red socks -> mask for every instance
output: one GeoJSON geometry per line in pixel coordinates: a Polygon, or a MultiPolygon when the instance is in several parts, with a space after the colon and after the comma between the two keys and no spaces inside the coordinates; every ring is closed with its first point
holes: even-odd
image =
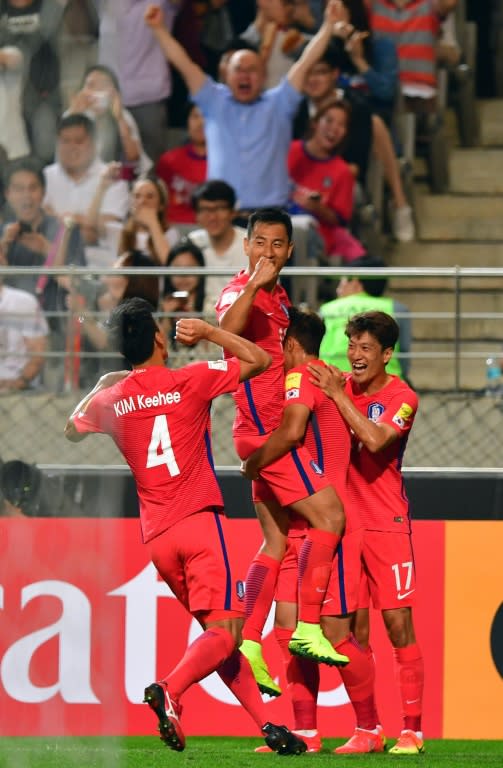
{"type": "Polygon", "coordinates": [[[246,578],[245,607],[246,619],[243,629],[243,638],[261,643],[263,629],[266,621],[274,598],[276,585],[280,566],[280,561],[263,554],[258,554],[251,563],[246,578]]]}
{"type": "Polygon", "coordinates": [[[162,682],[166,682],[170,695],[177,701],[189,687],[217,669],[235,650],[235,639],[229,631],[221,627],[214,627],[208,629],[191,644],[176,667],[162,682]]]}
{"type": "Polygon", "coordinates": [[[331,572],[333,557],[341,536],[317,529],[309,529],[299,554],[298,568],[299,578],[299,610],[298,617],[299,621],[316,624],[320,624],[320,609],[325,596],[331,572]]]}
{"type": "Polygon", "coordinates": [[[292,636],[293,630],[275,627],[274,632],[284,658],[289,693],[291,697],[294,715],[294,730],[317,730],[317,699],[319,687],[319,665],[309,660],[291,655],[288,649],[288,643],[292,636]]]}
{"type": "Polygon", "coordinates": [[[234,694],[238,700],[250,715],[257,725],[260,730],[267,721],[264,705],[258,687],[248,660],[240,651],[236,650],[216,671],[227,686],[234,694]]]}
{"type": "Polygon", "coordinates": [[[400,690],[404,723],[404,729],[409,729],[415,731],[421,731],[422,702],[424,679],[424,671],[423,658],[419,647],[416,643],[408,646],[393,649],[394,654],[395,672],[400,690]]]}
{"type": "Polygon", "coordinates": [[[339,668],[339,672],[356,715],[356,726],[368,730],[374,730],[379,721],[376,707],[374,690],[375,686],[375,664],[373,655],[370,647],[366,649],[362,648],[352,634],[336,646],[336,650],[340,653],[346,655],[350,658],[350,662],[347,666],[339,668]]]}

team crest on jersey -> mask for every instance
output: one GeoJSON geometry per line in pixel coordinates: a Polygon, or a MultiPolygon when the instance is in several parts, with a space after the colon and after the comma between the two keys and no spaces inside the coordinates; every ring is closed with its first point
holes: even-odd
{"type": "Polygon", "coordinates": [[[225,360],[217,360],[213,361],[208,361],[208,368],[216,370],[227,371],[228,367],[227,361],[225,360]]]}
{"type": "Polygon", "coordinates": [[[292,399],[299,398],[300,394],[300,390],[297,388],[293,388],[286,391],[286,399],[288,400],[292,399]]]}
{"type": "Polygon", "coordinates": [[[322,475],[323,473],[322,469],[318,466],[314,460],[310,460],[310,465],[314,472],[319,475],[322,475]]]}
{"type": "Polygon", "coordinates": [[[246,588],[245,582],[239,579],[236,583],[236,593],[238,600],[243,601],[245,596],[246,588]]]}
{"type": "Polygon", "coordinates": [[[371,421],[377,422],[379,418],[385,410],[384,406],[380,403],[374,402],[369,405],[367,409],[367,416],[371,421]]]}
{"type": "Polygon", "coordinates": [[[391,420],[396,424],[402,429],[406,426],[406,424],[410,419],[413,413],[412,407],[406,403],[402,403],[399,409],[395,414],[391,420]]]}

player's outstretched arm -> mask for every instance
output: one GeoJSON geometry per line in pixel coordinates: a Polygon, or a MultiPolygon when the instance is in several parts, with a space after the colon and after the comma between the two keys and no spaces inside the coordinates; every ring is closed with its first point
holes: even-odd
{"type": "Polygon", "coordinates": [[[236,334],[241,334],[246,326],[254,301],[256,295],[259,290],[275,284],[279,275],[278,269],[270,259],[262,257],[258,261],[247,283],[242,290],[239,295],[225,313],[220,319],[219,324],[223,329],[236,334]]]}
{"type": "Polygon", "coordinates": [[[176,322],[176,340],[191,346],[204,339],[224,348],[229,353],[240,361],[241,370],[239,379],[242,381],[257,375],[266,370],[271,362],[271,356],[255,344],[233,333],[211,325],[203,320],[198,319],[182,318],[176,322]]]}
{"type": "Polygon", "coordinates": [[[93,397],[101,390],[112,386],[126,377],[130,373],[129,369],[105,374],[101,376],[97,383],[93,388],[78,404],[74,409],[72,413],[69,417],[65,426],[64,433],[65,438],[72,442],[80,442],[90,433],[81,433],[75,428],[74,419],[77,414],[85,412],[93,397]]]}
{"type": "Polygon", "coordinates": [[[249,456],[247,460],[242,462],[240,470],[249,480],[257,479],[259,470],[280,458],[302,441],[310,414],[310,410],[306,405],[298,403],[289,405],[284,409],[280,425],[271,434],[266,442],[249,456]]]}
{"type": "Polygon", "coordinates": [[[344,376],[340,370],[332,366],[323,367],[311,364],[307,367],[311,375],[310,381],[320,388],[323,392],[335,402],[342,416],[354,433],[359,441],[372,453],[377,453],[393,443],[399,436],[398,432],[388,424],[378,423],[366,418],[355,406],[345,392],[344,387],[344,376]]]}
{"type": "Polygon", "coordinates": [[[190,57],[184,49],[173,36],[165,26],[162,10],[159,5],[149,4],[145,10],[144,19],[145,23],[151,30],[166,58],[180,73],[184,80],[190,93],[194,94],[198,92],[205,82],[207,75],[190,57]]]}

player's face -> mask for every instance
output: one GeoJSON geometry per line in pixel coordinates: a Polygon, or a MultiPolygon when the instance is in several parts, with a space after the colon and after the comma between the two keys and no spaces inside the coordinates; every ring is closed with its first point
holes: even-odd
{"type": "Polygon", "coordinates": [[[262,91],[264,83],[264,66],[258,54],[252,51],[243,50],[235,52],[229,61],[227,69],[227,84],[231,91],[234,98],[241,103],[250,103],[256,100],[262,91]]]}
{"type": "Polygon", "coordinates": [[[29,171],[18,171],[12,175],[6,193],[6,198],[15,215],[18,220],[31,224],[40,216],[41,208],[44,192],[43,188],[36,174],[29,171]]]}
{"type": "Polygon", "coordinates": [[[392,351],[389,349],[383,350],[377,339],[366,331],[358,336],[352,335],[349,340],[347,356],[350,363],[354,381],[362,388],[366,388],[372,383],[385,378],[386,374],[385,366],[391,357],[392,351]]]}
{"type": "Polygon", "coordinates": [[[293,243],[289,242],[287,232],[285,226],[280,223],[273,223],[257,222],[254,227],[250,238],[245,238],[244,243],[245,251],[249,259],[249,268],[250,274],[253,273],[259,259],[264,258],[271,260],[274,264],[278,273],[290,258],[293,248],[293,243]]]}

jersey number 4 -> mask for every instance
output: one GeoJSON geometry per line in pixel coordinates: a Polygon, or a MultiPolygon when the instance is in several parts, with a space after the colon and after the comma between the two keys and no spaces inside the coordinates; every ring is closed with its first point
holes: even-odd
{"type": "Polygon", "coordinates": [[[166,415],[159,415],[155,417],[148,451],[146,467],[149,468],[165,464],[171,476],[179,475],[180,471],[173,451],[166,415]]]}

